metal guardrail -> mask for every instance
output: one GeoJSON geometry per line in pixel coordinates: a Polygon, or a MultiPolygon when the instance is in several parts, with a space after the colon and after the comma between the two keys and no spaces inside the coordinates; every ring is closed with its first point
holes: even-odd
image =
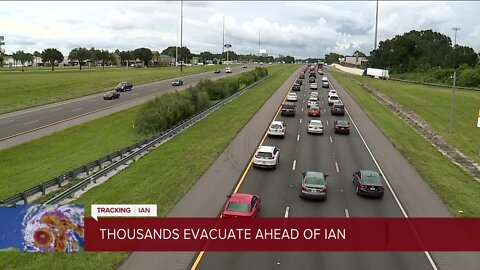
{"type": "MultiPolygon", "coordinates": [[[[397,81],[402,82],[417,84],[425,85],[430,86],[443,87],[448,88],[452,88],[452,85],[437,84],[433,83],[429,83],[417,81],[405,80],[401,79],[393,78],[390,76],[389,80],[397,81]]],[[[455,86],[455,88],[459,89],[466,90],[480,91],[480,88],[468,87],[455,86]]]]}
{"type": "Polygon", "coordinates": [[[27,205],[30,198],[41,193],[42,196],[46,195],[49,188],[55,187],[60,187],[84,174],[87,176],[84,179],[46,202],[44,204],[55,204],[73,196],[77,192],[84,189],[91,184],[95,182],[100,178],[117,169],[136,156],[144,153],[157,146],[201,120],[224,105],[232,101],[259,83],[284,69],[280,69],[272,73],[248,86],[245,87],[237,92],[189,118],[182,121],[175,126],[169,129],[151,137],[138,142],[70,171],[60,175],[39,185],[33,187],[15,195],[0,201],[0,205],[14,205],[22,202],[27,205]],[[99,171],[93,172],[95,170],[99,171]]]}

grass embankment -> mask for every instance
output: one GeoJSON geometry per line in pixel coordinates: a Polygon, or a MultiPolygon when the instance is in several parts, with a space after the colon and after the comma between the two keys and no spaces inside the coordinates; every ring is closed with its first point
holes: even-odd
{"type": "MultiPolygon", "coordinates": [[[[88,213],[90,204],[95,203],[150,203],[158,205],[158,216],[164,216],[189,189],[194,182],[206,171],[224,149],[256,112],[298,66],[291,66],[256,86],[234,101],[224,106],[203,120],[150,153],[102,185],[91,190],[74,203],[83,203],[88,213]]],[[[0,255],[0,268],[15,269],[116,269],[129,254],[125,252],[105,253],[94,252],[71,254],[40,254],[7,252],[0,255]]],[[[285,65],[269,67],[269,73],[285,66],[285,65]]]]}
{"type": "Polygon", "coordinates": [[[0,114],[13,111],[60,101],[70,99],[114,89],[117,84],[122,81],[130,81],[135,85],[152,81],[161,80],[203,72],[212,71],[219,68],[223,68],[223,66],[201,66],[197,67],[184,67],[182,75],[180,69],[176,67],[142,68],[130,68],[82,69],[82,71],[75,69],[62,69],[48,72],[41,70],[37,71],[2,73],[0,75],[0,92],[3,96],[0,100],[0,114]]]}
{"type": "MultiPolygon", "coordinates": [[[[428,182],[431,186],[439,195],[449,208],[453,215],[465,217],[480,217],[480,185],[470,176],[435,149],[432,145],[416,132],[407,124],[385,107],[380,104],[364,90],[349,78],[353,77],[356,79],[362,79],[360,77],[353,75],[335,71],[330,71],[335,78],[350,94],[383,133],[395,146],[405,158],[407,158],[424,180],[428,182]],[[461,209],[464,213],[458,213],[461,209]]],[[[365,80],[363,81],[373,86],[377,89],[380,87],[389,88],[386,92],[389,91],[395,92],[403,98],[414,99],[415,93],[410,90],[403,90],[404,88],[392,82],[365,80]]],[[[437,92],[426,91],[416,95],[424,99],[437,99],[437,92]]],[[[432,112],[436,112],[437,108],[431,108],[439,105],[428,105],[426,104],[435,101],[425,101],[426,108],[421,109],[422,112],[429,108],[432,112]]],[[[438,125],[441,121],[433,118],[434,122],[438,125]]],[[[474,136],[470,135],[472,140],[477,140],[474,136]]],[[[432,120],[428,118],[429,123],[432,120]]]]}

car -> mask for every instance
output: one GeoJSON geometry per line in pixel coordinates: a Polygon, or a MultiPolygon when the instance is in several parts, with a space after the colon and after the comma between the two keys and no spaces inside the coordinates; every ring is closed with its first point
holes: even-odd
{"type": "Polygon", "coordinates": [[[337,91],[333,89],[331,89],[328,94],[328,98],[329,97],[332,95],[338,95],[337,91]]]}
{"type": "Polygon", "coordinates": [[[291,90],[294,91],[301,91],[301,88],[299,84],[295,83],[292,85],[292,86],[291,90]]]}
{"type": "Polygon", "coordinates": [[[282,104],[281,113],[282,116],[295,116],[296,108],[295,110],[296,105],[294,103],[288,102],[286,102],[282,104]]]}
{"type": "Polygon", "coordinates": [[[329,88],[329,86],[330,86],[328,81],[326,82],[322,82],[322,88],[329,88]]]}
{"type": "Polygon", "coordinates": [[[116,91],[110,91],[103,95],[104,100],[111,100],[116,99],[120,97],[120,93],[119,93],[116,91]]]}
{"type": "Polygon", "coordinates": [[[311,105],[308,109],[308,116],[314,116],[319,117],[321,116],[321,112],[320,107],[315,105],[311,105]]]}
{"type": "Polygon", "coordinates": [[[258,195],[242,193],[234,193],[228,196],[228,200],[223,210],[221,217],[224,218],[228,218],[232,217],[236,218],[241,217],[257,217],[260,210],[261,201],[258,195]]]}
{"type": "Polygon", "coordinates": [[[133,84],[129,82],[120,82],[116,87],[116,91],[120,92],[131,91],[133,87],[133,84]]]}
{"type": "Polygon", "coordinates": [[[303,85],[303,80],[299,79],[295,82],[298,83],[296,84],[303,85]]]}
{"type": "Polygon", "coordinates": [[[323,123],[321,120],[310,120],[308,123],[307,129],[307,133],[311,134],[312,133],[320,134],[322,135],[324,134],[324,130],[323,123]]]}
{"type": "Polygon", "coordinates": [[[324,72],[323,71],[319,69],[318,71],[319,75],[324,75],[324,72]]]}
{"type": "Polygon", "coordinates": [[[311,97],[318,97],[319,95],[320,94],[316,91],[311,91],[310,94],[311,97]]]}
{"type": "Polygon", "coordinates": [[[286,125],[281,121],[272,121],[267,131],[267,135],[272,136],[277,136],[284,137],[286,133],[286,125]]]}
{"type": "Polygon", "coordinates": [[[289,92],[286,99],[287,101],[296,102],[297,100],[297,94],[295,93],[290,92],[290,94],[289,92]]]}
{"type": "Polygon", "coordinates": [[[331,113],[331,115],[344,116],[345,114],[345,108],[343,103],[336,103],[334,104],[333,104],[330,111],[331,113]]]}
{"type": "Polygon", "coordinates": [[[322,82],[328,82],[328,78],[325,76],[322,77],[322,82]]]}
{"type": "Polygon", "coordinates": [[[299,79],[305,79],[305,77],[304,73],[302,73],[299,75],[299,79]]]}
{"type": "Polygon", "coordinates": [[[220,71],[222,70],[218,69],[213,72],[216,74],[218,74],[222,72],[220,71]]]}
{"type": "Polygon", "coordinates": [[[314,89],[317,90],[318,88],[318,84],[316,83],[311,83],[310,85],[310,89],[314,89]]]}
{"type": "Polygon", "coordinates": [[[261,62],[260,61],[259,65],[263,65],[265,63],[261,62]]]}
{"type": "Polygon", "coordinates": [[[244,65],[243,68],[247,68],[247,65],[244,65]]]}
{"type": "Polygon", "coordinates": [[[338,95],[330,95],[328,98],[328,104],[330,105],[334,105],[332,104],[336,103],[340,102],[340,99],[338,95]]]}
{"type": "Polygon", "coordinates": [[[232,71],[230,67],[227,67],[225,70],[226,73],[232,73],[232,71]]]}
{"type": "Polygon", "coordinates": [[[316,81],[315,78],[316,77],[310,77],[309,79],[309,83],[314,83],[316,81]]]}
{"type": "Polygon", "coordinates": [[[315,72],[312,72],[312,70],[309,74],[309,78],[313,77],[314,79],[316,77],[315,72]]]}
{"type": "Polygon", "coordinates": [[[254,156],[253,159],[253,166],[256,167],[272,168],[275,169],[279,163],[280,151],[281,150],[274,146],[260,146],[256,151],[254,156]]]}
{"type": "Polygon", "coordinates": [[[322,172],[310,171],[306,171],[301,174],[300,194],[298,195],[302,198],[319,199],[325,200],[327,198],[328,188],[327,178],[329,175],[322,172]]]}
{"type": "Polygon", "coordinates": [[[317,105],[317,106],[319,105],[318,98],[319,97],[311,97],[313,96],[309,97],[308,101],[307,102],[307,108],[309,108],[309,107],[317,105]]]}
{"type": "Polygon", "coordinates": [[[334,133],[350,134],[350,125],[348,121],[346,120],[335,120],[333,124],[334,124],[334,133]]]}
{"type": "Polygon", "coordinates": [[[356,194],[361,195],[366,195],[370,196],[383,197],[384,193],[384,187],[381,178],[381,174],[375,171],[367,170],[359,170],[353,173],[353,179],[352,181],[355,187],[356,194]]]}
{"type": "Polygon", "coordinates": [[[184,84],[182,83],[184,83],[182,79],[174,79],[176,80],[172,81],[172,86],[180,86],[184,84]]]}

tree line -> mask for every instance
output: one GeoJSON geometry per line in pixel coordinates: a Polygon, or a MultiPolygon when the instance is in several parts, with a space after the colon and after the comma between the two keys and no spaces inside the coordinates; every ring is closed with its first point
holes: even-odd
{"type": "MultiPolygon", "coordinates": [[[[201,63],[206,64],[210,61],[217,64],[227,59],[227,52],[216,54],[206,51],[196,54],[192,53],[187,47],[179,47],[171,46],[160,52],[151,50],[147,48],[138,48],[134,50],[127,50],[121,51],[117,49],[113,52],[101,49],[79,47],[72,49],[68,55],[68,60],[78,62],[80,71],[87,61],[97,63],[104,67],[106,63],[114,63],[119,62],[121,66],[128,66],[130,62],[135,62],[139,59],[145,66],[149,66],[150,61],[155,60],[157,64],[169,65],[171,63],[159,63],[162,55],[168,56],[172,59],[176,58],[177,62],[190,63],[195,60],[201,63]]],[[[13,60],[21,63],[23,72],[26,63],[33,63],[37,58],[41,58],[44,64],[50,65],[53,72],[55,64],[63,61],[65,57],[57,48],[48,48],[41,52],[27,53],[22,50],[16,52],[11,55],[13,60]]],[[[233,51],[228,51],[228,61],[238,61],[277,62],[294,63],[295,59],[291,56],[282,56],[275,58],[272,56],[265,57],[248,54],[244,55],[238,54],[233,51]]],[[[0,63],[3,67],[3,58],[0,58],[0,63]]]]}

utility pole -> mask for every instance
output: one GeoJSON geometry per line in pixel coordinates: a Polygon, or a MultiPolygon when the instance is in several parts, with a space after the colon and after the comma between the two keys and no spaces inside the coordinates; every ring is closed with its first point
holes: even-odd
{"type": "Polygon", "coordinates": [[[222,43],[222,54],[223,56],[225,45],[225,16],[223,16],[223,23],[222,32],[223,36],[222,43]]]}
{"type": "MultiPolygon", "coordinates": [[[[454,124],[453,116],[454,116],[455,95],[456,83],[456,66],[454,66],[453,82],[452,89],[451,104],[450,115],[450,119],[449,132],[451,133],[453,132],[454,124]]],[[[459,27],[455,27],[451,29],[454,31],[454,41],[453,48],[455,48],[456,44],[456,39],[457,31],[461,29],[459,27]]]]}
{"type": "MultiPolygon", "coordinates": [[[[182,49],[183,45],[183,0],[181,2],[181,26],[180,43],[180,50],[182,49]]],[[[181,58],[182,60],[182,62],[180,64],[181,68],[181,72],[183,72],[183,66],[185,62],[183,58],[183,53],[181,58]]]]}
{"type": "Polygon", "coordinates": [[[3,52],[2,45],[5,45],[4,38],[4,36],[0,36],[0,59],[2,59],[1,61],[0,62],[0,67],[4,66],[3,65],[3,60],[4,62],[3,58],[2,58],[3,56],[2,57],[3,52]]]}
{"type": "Polygon", "coordinates": [[[378,49],[377,48],[377,38],[378,22],[378,7],[379,1],[377,0],[376,7],[376,15],[375,30],[375,37],[374,50],[378,49]]]}
{"type": "Polygon", "coordinates": [[[259,32],[258,37],[258,55],[261,56],[260,53],[260,47],[261,49],[260,45],[261,47],[260,42],[260,29],[259,27],[259,31],[258,34],[259,32]]]}

